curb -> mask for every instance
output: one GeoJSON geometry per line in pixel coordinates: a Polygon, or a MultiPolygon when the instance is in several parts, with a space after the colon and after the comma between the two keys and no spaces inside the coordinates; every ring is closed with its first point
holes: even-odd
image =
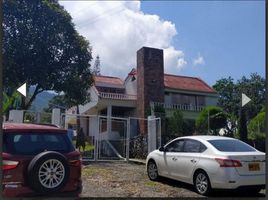
{"type": "Polygon", "coordinates": [[[127,162],[129,162],[141,165],[146,165],[146,160],[136,159],[129,159],[129,161],[127,162]]]}

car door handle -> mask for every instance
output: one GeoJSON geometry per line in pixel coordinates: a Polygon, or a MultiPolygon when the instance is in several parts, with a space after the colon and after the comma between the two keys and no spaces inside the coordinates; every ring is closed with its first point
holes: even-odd
{"type": "Polygon", "coordinates": [[[189,160],[193,163],[196,163],[196,160],[194,159],[189,160]]]}
{"type": "Polygon", "coordinates": [[[175,157],[173,157],[172,160],[175,161],[178,159],[175,157]]]}

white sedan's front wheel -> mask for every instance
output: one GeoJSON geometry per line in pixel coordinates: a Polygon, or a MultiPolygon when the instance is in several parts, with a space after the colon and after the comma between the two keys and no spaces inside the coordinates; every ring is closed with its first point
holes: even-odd
{"type": "Polygon", "coordinates": [[[147,167],[147,171],[148,177],[151,179],[149,180],[155,181],[159,179],[158,171],[156,163],[153,161],[149,161],[147,167]]]}

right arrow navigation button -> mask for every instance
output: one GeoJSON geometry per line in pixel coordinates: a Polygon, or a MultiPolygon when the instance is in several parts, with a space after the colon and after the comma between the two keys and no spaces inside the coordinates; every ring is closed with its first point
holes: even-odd
{"type": "Polygon", "coordinates": [[[247,103],[251,101],[251,99],[243,93],[242,94],[242,107],[246,105],[247,103]]]}

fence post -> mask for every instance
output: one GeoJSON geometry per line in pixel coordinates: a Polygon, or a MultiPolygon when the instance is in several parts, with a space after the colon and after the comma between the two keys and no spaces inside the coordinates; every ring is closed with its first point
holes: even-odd
{"type": "Polygon", "coordinates": [[[126,146],[126,160],[129,161],[129,157],[130,145],[130,116],[127,120],[127,131],[126,146]]]}
{"type": "Polygon", "coordinates": [[[24,117],[24,111],[22,110],[10,110],[9,117],[9,121],[20,123],[23,123],[24,119],[23,121],[24,117]]]}
{"type": "Polygon", "coordinates": [[[148,154],[154,150],[156,149],[156,145],[157,141],[156,143],[157,138],[156,129],[156,123],[155,116],[148,116],[148,154]]]}
{"type": "Polygon", "coordinates": [[[161,147],[162,145],[161,136],[162,138],[162,131],[161,122],[161,118],[159,118],[158,121],[158,132],[157,130],[158,141],[157,148],[161,147]]]}
{"type": "Polygon", "coordinates": [[[94,161],[97,161],[98,159],[98,150],[99,152],[98,148],[99,142],[100,126],[100,117],[98,116],[96,116],[97,120],[97,123],[96,124],[98,128],[97,128],[95,132],[94,130],[94,161]]]}
{"type": "Polygon", "coordinates": [[[55,107],[52,111],[52,124],[56,125],[60,127],[61,123],[61,116],[60,109],[56,108],[55,107]]]}
{"type": "Polygon", "coordinates": [[[59,127],[67,129],[68,128],[67,125],[67,115],[64,113],[62,113],[60,117],[60,122],[61,126],[59,127]]]}
{"type": "Polygon", "coordinates": [[[36,123],[41,123],[41,113],[40,112],[36,112],[36,123]]]}

